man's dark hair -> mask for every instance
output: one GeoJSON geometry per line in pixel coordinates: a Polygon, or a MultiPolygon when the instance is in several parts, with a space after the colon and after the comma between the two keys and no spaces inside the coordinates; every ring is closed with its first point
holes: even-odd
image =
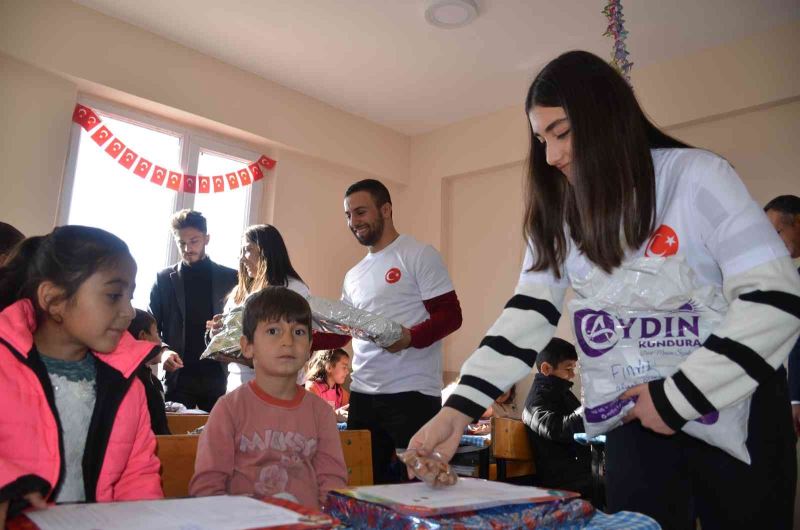
{"type": "Polygon", "coordinates": [[[0,222],[0,256],[7,254],[20,242],[26,238],[24,236],[20,231],[10,224],[4,222],[0,222]]]}
{"type": "Polygon", "coordinates": [[[135,311],[136,315],[129,325],[128,330],[131,335],[136,339],[139,340],[139,335],[142,331],[149,332],[149,331],[153,324],[156,324],[156,320],[149,312],[136,308],[135,311]]]}
{"type": "Polygon", "coordinates": [[[357,192],[364,191],[369,193],[378,208],[382,207],[386,203],[392,204],[390,193],[384,184],[377,180],[373,179],[365,179],[355,183],[348,187],[345,193],[345,198],[357,192]]]}
{"type": "Polygon", "coordinates": [[[800,197],[793,195],[782,195],[774,198],[768,202],[764,209],[765,213],[771,210],[774,210],[783,214],[794,215],[800,214],[800,197]]]}
{"type": "Polygon", "coordinates": [[[559,338],[554,337],[537,356],[535,363],[538,370],[541,371],[541,364],[545,362],[549,363],[554,368],[558,368],[559,364],[565,361],[577,361],[578,357],[575,347],[569,342],[559,338]]]}
{"type": "Polygon", "coordinates": [[[245,303],[242,321],[242,333],[249,342],[253,342],[256,328],[260,322],[276,322],[282,320],[291,323],[298,323],[307,327],[310,340],[311,328],[311,309],[305,298],[296,292],[284,287],[274,286],[269,286],[248,297],[245,303]]]}
{"type": "Polygon", "coordinates": [[[194,228],[207,235],[207,222],[204,216],[199,212],[188,209],[184,209],[175,213],[171,218],[171,225],[173,232],[177,232],[182,229],[187,228],[194,228]]]}

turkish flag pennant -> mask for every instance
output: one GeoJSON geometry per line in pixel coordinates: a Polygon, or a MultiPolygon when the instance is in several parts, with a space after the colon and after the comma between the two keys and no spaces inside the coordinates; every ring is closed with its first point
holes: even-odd
{"type": "Polygon", "coordinates": [[[181,187],[182,174],[170,170],[168,181],[167,179],[166,187],[174,190],[179,191],[181,187]]]}
{"type": "Polygon", "coordinates": [[[183,191],[189,193],[196,193],[196,181],[197,177],[192,175],[185,175],[183,181],[183,191]]]}
{"type": "Polygon", "coordinates": [[[239,178],[243,187],[250,184],[251,182],[251,178],[249,173],[247,169],[243,169],[238,171],[239,178]]]}
{"type": "Polygon", "coordinates": [[[164,183],[167,173],[167,169],[157,166],[154,169],[153,174],[151,178],[151,182],[155,183],[155,184],[160,186],[164,183]]]}
{"type": "Polygon", "coordinates": [[[126,148],[124,152],[117,162],[121,165],[127,169],[130,170],[136,160],[138,155],[130,149],[126,148]]]}
{"type": "Polygon", "coordinates": [[[140,158],[133,173],[142,178],[146,178],[149,171],[152,165],[152,163],[144,158],[140,158]]]}
{"type": "Polygon", "coordinates": [[[89,131],[102,121],[100,119],[90,108],[77,104],[73,114],[73,121],[81,126],[84,130],[89,131]]]}
{"type": "Polygon", "coordinates": [[[198,179],[198,187],[199,193],[209,193],[210,189],[210,177],[199,176],[198,179]]]}
{"type": "Polygon", "coordinates": [[[230,173],[225,175],[228,181],[229,189],[233,190],[239,187],[239,183],[237,177],[235,173],[230,173]]]}
{"type": "Polygon", "coordinates": [[[125,149],[125,145],[117,138],[110,142],[105,150],[107,154],[113,158],[115,158],[125,149]]]}
{"type": "Polygon", "coordinates": [[[105,126],[101,126],[91,137],[95,142],[99,146],[101,146],[113,136],[109,129],[108,130],[105,126]]]}
{"type": "Polygon", "coordinates": [[[263,155],[258,159],[258,164],[262,165],[268,169],[272,169],[276,165],[276,161],[270,158],[265,155],[263,155]]]}
{"type": "Polygon", "coordinates": [[[252,164],[248,166],[248,167],[251,173],[252,173],[253,181],[258,181],[262,179],[263,177],[263,173],[258,165],[259,164],[252,164]]]}
{"type": "Polygon", "coordinates": [[[214,192],[219,193],[224,192],[225,188],[224,187],[224,178],[221,176],[212,176],[214,192]]]}

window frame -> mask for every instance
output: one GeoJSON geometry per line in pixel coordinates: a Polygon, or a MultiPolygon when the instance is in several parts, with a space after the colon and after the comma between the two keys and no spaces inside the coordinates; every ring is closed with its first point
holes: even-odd
{"type": "MultiPolygon", "coordinates": [[[[258,152],[249,147],[221,135],[182,124],[157,115],[84,94],[78,94],[77,102],[117,120],[152,129],[179,138],[180,167],[167,169],[180,170],[182,174],[197,175],[200,153],[204,152],[240,161],[244,164],[255,162],[260,156],[258,152]]],[[[80,143],[82,127],[74,121],[71,125],[68,151],[58,200],[56,221],[57,226],[68,224],[77,168],[78,150],[80,143]]],[[[246,186],[245,213],[242,233],[247,226],[258,223],[263,194],[263,185],[252,185],[246,186]]],[[[195,195],[181,190],[174,192],[172,213],[184,208],[193,208],[195,195]]],[[[180,258],[176,245],[169,239],[165,254],[166,266],[177,263],[180,258]]]]}

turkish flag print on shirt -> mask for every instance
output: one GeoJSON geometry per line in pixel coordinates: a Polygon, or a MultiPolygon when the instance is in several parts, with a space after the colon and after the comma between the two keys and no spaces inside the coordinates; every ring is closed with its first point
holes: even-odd
{"type": "Polygon", "coordinates": [[[675,231],[669,225],[662,224],[655,231],[648,242],[645,252],[645,257],[665,257],[674,255],[678,252],[679,246],[679,240],[675,231]]]}

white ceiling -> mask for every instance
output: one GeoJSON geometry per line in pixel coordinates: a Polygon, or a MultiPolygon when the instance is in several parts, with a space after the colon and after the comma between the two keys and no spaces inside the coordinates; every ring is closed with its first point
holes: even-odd
{"type": "MultiPolygon", "coordinates": [[[[450,123],[522,103],[529,83],[539,67],[562,51],[581,48],[609,57],[612,40],[602,36],[608,22],[601,13],[606,0],[477,0],[480,15],[471,25],[458,29],[439,29],[427,24],[423,15],[429,0],[75,0],[80,4],[137,26],[342,109],[409,135],[422,133],[450,123]]],[[[626,0],[624,4],[629,49],[635,69],[759,32],[800,17],[800,0],[626,0]]]]}

